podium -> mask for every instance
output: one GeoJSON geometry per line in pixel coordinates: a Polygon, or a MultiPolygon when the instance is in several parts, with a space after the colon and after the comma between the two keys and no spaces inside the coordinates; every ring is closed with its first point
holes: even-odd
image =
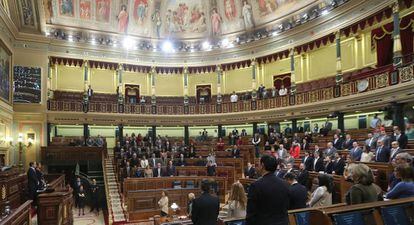
{"type": "Polygon", "coordinates": [[[47,175],[44,177],[48,180],[50,179],[48,188],[45,192],[38,195],[38,224],[41,225],[73,225],[73,215],[72,208],[73,206],[72,189],[68,189],[64,188],[64,175],[59,176],[53,175],[47,175]]]}
{"type": "Polygon", "coordinates": [[[24,202],[26,197],[25,195],[27,191],[27,178],[26,174],[20,174],[19,169],[15,167],[11,167],[10,169],[4,171],[0,171],[0,212],[3,212],[7,202],[9,202],[9,206],[13,209],[17,208],[24,202]]]}

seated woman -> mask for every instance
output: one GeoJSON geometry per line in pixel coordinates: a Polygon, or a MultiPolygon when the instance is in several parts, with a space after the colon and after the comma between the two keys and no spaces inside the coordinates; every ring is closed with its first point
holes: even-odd
{"type": "Polygon", "coordinates": [[[363,162],[372,162],[374,157],[373,151],[372,153],[369,148],[365,147],[364,152],[362,153],[360,161],[363,162]]]}
{"type": "Polygon", "coordinates": [[[318,178],[319,182],[318,187],[312,194],[311,196],[311,200],[306,204],[310,207],[327,206],[328,206],[332,205],[332,201],[333,183],[333,179],[331,176],[324,174],[319,174],[318,178]]]}
{"type": "Polygon", "coordinates": [[[236,183],[233,183],[228,201],[228,208],[227,217],[230,218],[245,218],[246,216],[247,197],[246,196],[243,185],[239,182],[234,182],[236,183]]]}
{"type": "Polygon", "coordinates": [[[396,199],[401,198],[414,197],[414,171],[412,167],[406,164],[402,164],[397,166],[394,171],[396,177],[402,179],[400,180],[402,181],[397,184],[386,194],[385,198],[388,199],[396,199]]]}
{"type": "Polygon", "coordinates": [[[357,164],[353,169],[352,175],[354,184],[349,191],[346,196],[347,204],[357,204],[373,202],[380,200],[382,195],[382,191],[380,187],[373,183],[374,181],[374,177],[371,170],[367,165],[363,164],[357,164]]]}
{"type": "Polygon", "coordinates": [[[148,164],[145,168],[144,173],[144,177],[147,178],[152,178],[153,176],[153,171],[152,169],[148,164]]]}

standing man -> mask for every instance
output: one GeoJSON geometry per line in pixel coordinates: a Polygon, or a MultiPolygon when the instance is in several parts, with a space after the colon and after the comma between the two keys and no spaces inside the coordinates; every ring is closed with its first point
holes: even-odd
{"type": "Polygon", "coordinates": [[[203,179],[201,185],[202,192],[203,192],[201,196],[193,200],[192,206],[191,219],[194,225],[211,225],[216,224],[219,212],[219,205],[220,205],[218,197],[210,194],[211,184],[207,179],[203,179]]]}
{"type": "Polygon", "coordinates": [[[29,164],[29,168],[27,174],[28,181],[28,185],[29,199],[33,200],[33,205],[36,205],[37,194],[37,190],[39,185],[39,181],[37,177],[36,170],[36,162],[30,162],[29,164]]]}
{"type": "Polygon", "coordinates": [[[92,212],[96,209],[97,211],[98,216],[99,214],[99,195],[98,197],[99,190],[98,192],[99,188],[97,185],[96,180],[97,179],[93,179],[90,187],[91,195],[91,203],[92,203],[90,212],[92,212]]]}
{"type": "Polygon", "coordinates": [[[260,155],[259,147],[261,140],[259,134],[260,133],[255,133],[253,138],[252,141],[253,146],[254,144],[255,149],[255,153],[256,157],[259,157],[260,155]]]}
{"type": "Polygon", "coordinates": [[[91,85],[88,86],[87,95],[89,100],[91,100],[92,94],[93,96],[93,88],[92,90],[91,85]]]}
{"type": "Polygon", "coordinates": [[[276,177],[274,173],[277,167],[277,161],[275,157],[268,155],[263,155],[260,159],[260,165],[263,171],[263,177],[250,185],[248,195],[246,225],[288,225],[288,212],[290,193],[288,184],[280,178],[276,177]]]}
{"type": "Polygon", "coordinates": [[[389,162],[390,158],[390,149],[386,146],[385,146],[383,141],[379,139],[378,138],[377,144],[377,148],[375,156],[375,161],[378,162],[389,162]]]}
{"type": "Polygon", "coordinates": [[[307,188],[303,185],[299,183],[298,182],[295,174],[290,172],[286,173],[288,174],[285,174],[284,178],[289,185],[290,185],[289,190],[290,188],[291,198],[289,204],[289,209],[292,210],[297,209],[306,208],[307,196],[307,188]]]}
{"type": "Polygon", "coordinates": [[[399,127],[398,126],[394,126],[393,128],[394,132],[392,139],[392,141],[397,141],[401,149],[406,149],[407,147],[408,140],[407,136],[403,133],[401,131],[399,127]]]}

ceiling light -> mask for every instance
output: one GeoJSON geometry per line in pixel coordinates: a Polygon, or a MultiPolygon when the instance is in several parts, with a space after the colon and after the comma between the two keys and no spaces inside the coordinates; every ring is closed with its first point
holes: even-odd
{"type": "Polygon", "coordinates": [[[72,35],[68,35],[68,40],[69,42],[73,42],[73,36],[72,35]]]}
{"type": "Polygon", "coordinates": [[[210,50],[211,48],[211,44],[207,41],[206,41],[202,43],[202,48],[205,50],[210,50]]]}
{"type": "Polygon", "coordinates": [[[91,44],[94,45],[96,44],[96,41],[93,37],[91,40],[91,44]]]}
{"type": "Polygon", "coordinates": [[[325,9],[325,11],[324,9],[321,13],[322,16],[328,15],[326,14],[329,14],[329,11],[325,9]]]}
{"type": "Polygon", "coordinates": [[[279,33],[277,31],[273,31],[275,32],[272,32],[272,36],[277,36],[279,33]]]}
{"type": "Polygon", "coordinates": [[[226,38],[224,39],[223,39],[221,43],[222,47],[227,47],[229,44],[230,43],[228,39],[226,38]]]}
{"type": "Polygon", "coordinates": [[[165,41],[162,46],[162,50],[165,52],[172,52],[174,51],[173,44],[169,41],[165,41]]]}
{"type": "Polygon", "coordinates": [[[128,36],[126,37],[125,37],[122,44],[124,48],[129,49],[135,46],[136,42],[135,40],[128,36]]]}

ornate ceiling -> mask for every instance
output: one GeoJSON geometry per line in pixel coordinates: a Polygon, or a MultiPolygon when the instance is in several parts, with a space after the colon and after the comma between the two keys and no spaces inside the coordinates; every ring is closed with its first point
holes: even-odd
{"type": "Polygon", "coordinates": [[[48,51],[49,55],[110,61],[144,65],[178,66],[184,64],[189,66],[212,65],[250,59],[283,51],[335,32],[382,9],[390,4],[390,0],[369,0],[365,1],[355,0],[40,0],[2,0],[0,2],[18,31],[15,46],[48,51]]]}
{"type": "Polygon", "coordinates": [[[84,29],[116,34],[124,34],[151,39],[205,39],[209,37],[218,37],[252,30],[266,26],[270,28],[270,23],[282,18],[296,14],[304,13],[309,7],[314,7],[321,3],[328,3],[332,1],[307,0],[182,0],[64,0],[44,0],[46,24],[50,27],[62,26],[77,29],[84,29]]]}

